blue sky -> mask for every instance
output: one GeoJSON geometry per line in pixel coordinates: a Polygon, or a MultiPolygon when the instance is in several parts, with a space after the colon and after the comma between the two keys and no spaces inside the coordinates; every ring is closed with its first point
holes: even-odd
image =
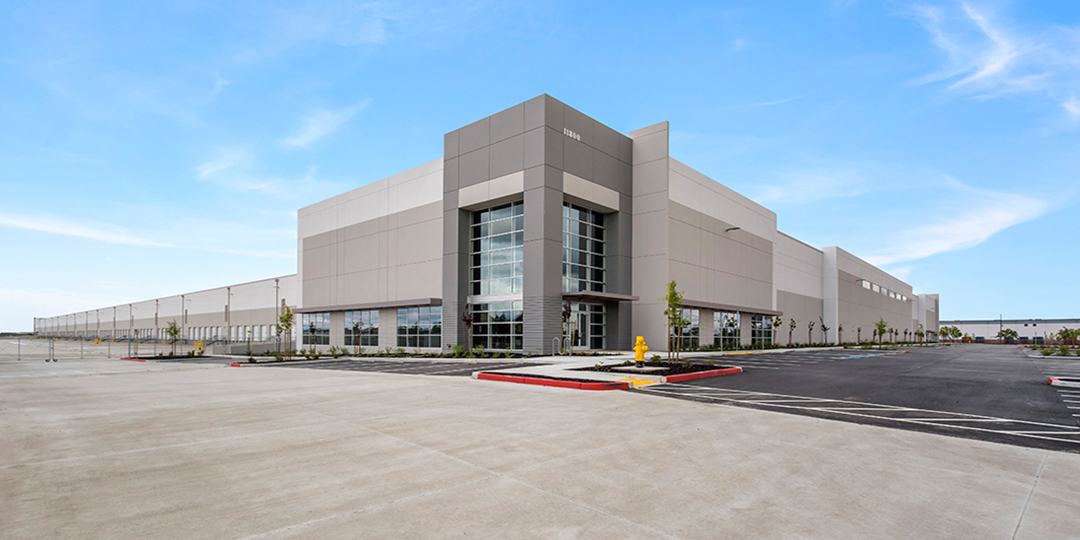
{"type": "Polygon", "coordinates": [[[0,330],[30,330],[33,318],[295,273],[295,209],[439,157],[444,133],[540,94],[549,94],[622,132],[670,120],[673,156],[777,212],[779,229],[818,247],[836,245],[892,271],[919,291],[942,294],[942,318],[1080,317],[1077,186],[1080,158],[1080,2],[802,0],[798,1],[648,2],[24,2],[0,3],[0,222],[4,253],[0,270],[0,330]]]}

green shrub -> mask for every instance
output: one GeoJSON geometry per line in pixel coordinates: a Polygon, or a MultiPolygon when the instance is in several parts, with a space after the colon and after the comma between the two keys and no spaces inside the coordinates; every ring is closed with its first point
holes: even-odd
{"type": "Polygon", "coordinates": [[[1067,356],[1070,354],[1070,350],[1068,346],[1059,346],[1059,354],[1063,356],[1067,356]]]}
{"type": "Polygon", "coordinates": [[[1048,348],[1044,348],[1041,350],[1041,354],[1045,356],[1049,356],[1053,354],[1055,350],[1048,348]]]}

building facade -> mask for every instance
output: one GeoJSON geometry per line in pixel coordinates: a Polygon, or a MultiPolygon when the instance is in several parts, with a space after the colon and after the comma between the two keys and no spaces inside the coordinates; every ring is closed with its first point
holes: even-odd
{"type": "MultiPolygon", "coordinates": [[[[298,274],[286,277],[293,289],[304,344],[324,347],[353,345],[432,350],[468,342],[497,350],[550,353],[569,340],[579,349],[629,350],[636,335],[642,335],[654,350],[665,349],[666,320],[661,300],[667,283],[674,280],[685,294],[685,317],[692,323],[682,334],[687,346],[870,340],[873,323],[883,319],[900,333],[937,329],[938,296],[913,294],[911,286],[837,247],[817,249],[776,230],[776,214],[669,156],[669,124],[665,122],[623,134],[544,94],[444,135],[443,157],[298,210],[298,274]]],[[[44,333],[58,332],[59,318],[39,319],[44,333]]]]}

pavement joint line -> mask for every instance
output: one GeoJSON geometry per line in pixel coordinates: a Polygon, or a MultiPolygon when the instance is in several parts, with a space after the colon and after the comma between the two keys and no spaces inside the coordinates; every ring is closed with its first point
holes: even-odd
{"type": "Polygon", "coordinates": [[[0,466],[0,470],[31,466],[35,466],[74,461],[85,459],[94,459],[134,454],[165,449],[186,447],[225,441],[241,439],[300,429],[305,429],[312,426],[306,425],[262,431],[257,433],[244,434],[193,441],[126,450],[107,452],[90,455],[73,456],[62,458],[32,462],[27,462],[0,466]]]}
{"type": "MultiPolygon", "coordinates": [[[[350,424],[367,431],[396,440],[402,443],[425,451],[432,452],[472,468],[488,473],[488,479],[495,477],[504,479],[563,500],[567,502],[593,511],[623,522],[649,531],[662,536],[679,540],[683,540],[682,538],[637,522],[583,502],[555,493],[543,489],[537,486],[511,476],[507,473],[501,473],[434,448],[373,428],[358,423],[350,419],[340,417],[315,409],[310,406],[300,403],[290,403],[281,399],[277,400],[290,405],[296,406],[332,419],[350,424]]],[[[244,539],[255,538],[260,536],[251,536],[244,539]]],[[[268,534],[273,534],[279,531],[272,531],[268,534]]],[[[327,519],[334,519],[333,515],[327,519]]]]}
{"type": "Polygon", "coordinates": [[[1050,452],[1046,451],[1043,458],[1024,506],[1011,539],[1015,540],[1034,494],[1050,454],[1050,452]]]}

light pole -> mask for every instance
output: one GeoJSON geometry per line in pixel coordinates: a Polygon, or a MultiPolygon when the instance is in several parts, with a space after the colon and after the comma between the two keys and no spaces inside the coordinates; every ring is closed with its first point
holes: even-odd
{"type": "Polygon", "coordinates": [[[127,336],[128,340],[128,356],[130,357],[132,353],[132,337],[134,333],[133,330],[133,326],[134,308],[133,304],[129,304],[129,331],[127,336]]]}
{"type": "Polygon", "coordinates": [[[232,340],[231,323],[231,316],[230,312],[231,308],[231,295],[232,297],[231,286],[227,288],[227,301],[225,313],[225,317],[227,330],[227,337],[226,342],[228,343],[232,340]]]}
{"type": "Polygon", "coordinates": [[[115,341],[116,333],[116,311],[117,307],[114,305],[113,310],[114,314],[112,327],[111,330],[111,335],[108,352],[109,357],[111,358],[111,343],[115,341]]]}
{"type": "Polygon", "coordinates": [[[154,335],[154,353],[156,357],[156,351],[158,340],[160,339],[159,320],[159,300],[155,300],[154,335]]]}
{"type": "MultiPolygon", "coordinates": [[[[275,317],[271,327],[272,329],[276,330],[280,317],[279,299],[280,295],[279,278],[275,278],[275,317]]],[[[275,330],[276,347],[276,351],[280,353],[280,332],[275,330]]]]}

